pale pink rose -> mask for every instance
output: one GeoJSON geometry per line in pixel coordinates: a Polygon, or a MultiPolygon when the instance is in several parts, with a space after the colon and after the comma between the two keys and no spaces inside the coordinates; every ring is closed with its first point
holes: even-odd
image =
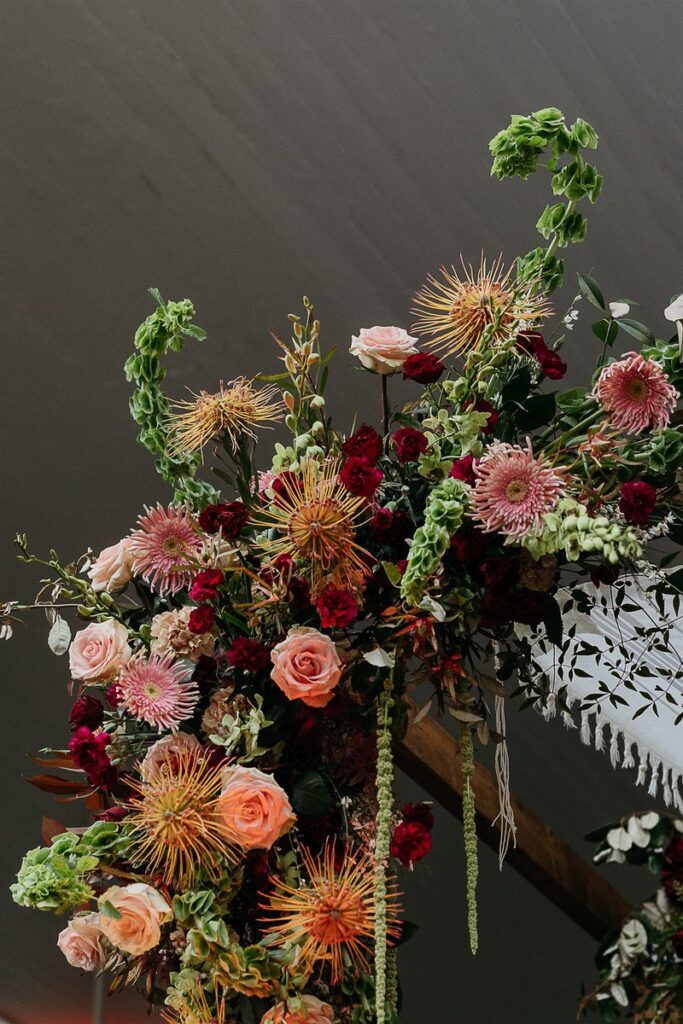
{"type": "Polygon", "coordinates": [[[96,592],[107,592],[112,593],[124,589],[131,579],[133,559],[129,547],[129,538],[124,538],[114,545],[103,549],[96,560],[87,571],[92,583],[92,589],[96,592]]]}
{"type": "Polygon", "coordinates": [[[222,792],[216,803],[215,811],[227,838],[246,849],[268,849],[293,826],[295,817],[285,791],[280,787],[272,776],[257,769],[238,766],[225,768],[222,775],[222,792]]]}
{"type": "Polygon", "coordinates": [[[59,933],[57,944],[70,965],[84,971],[92,971],[101,969],[104,965],[106,958],[101,943],[101,929],[99,925],[99,915],[94,913],[72,918],[67,927],[59,933]]]}
{"type": "Polygon", "coordinates": [[[416,344],[418,339],[409,335],[404,329],[391,326],[377,326],[367,329],[361,329],[358,336],[353,336],[349,352],[360,359],[361,364],[368,369],[380,374],[393,374],[401,370],[408,356],[417,352],[416,344]]]}
{"type": "Polygon", "coordinates": [[[73,678],[89,682],[107,682],[116,677],[122,668],[131,658],[132,650],[128,642],[128,632],[125,626],[112,618],[101,622],[93,622],[75,635],[69,650],[70,671],[73,678]]]}
{"type": "Polygon", "coordinates": [[[113,946],[134,956],[140,955],[158,945],[161,937],[161,925],[172,919],[172,911],[163,896],[155,889],[144,883],[133,883],[126,886],[114,886],[105,891],[99,898],[99,925],[102,932],[113,946]],[[104,910],[105,904],[110,904],[121,916],[115,917],[108,915],[104,910]]]}
{"type": "Polygon", "coordinates": [[[181,732],[175,732],[167,735],[156,741],[150,748],[140,766],[140,774],[144,782],[148,782],[162,771],[173,764],[173,758],[190,754],[199,754],[202,750],[201,745],[195,736],[181,732]]]}
{"type": "Polygon", "coordinates": [[[310,627],[298,627],[291,629],[287,637],[271,650],[273,666],[270,676],[290,700],[299,699],[311,707],[323,707],[329,703],[341,675],[342,667],[335,645],[329,637],[310,627]]]}
{"type": "Polygon", "coordinates": [[[300,1007],[290,1009],[286,1003],[281,1002],[265,1013],[260,1024],[331,1024],[334,1020],[334,1012],[332,1007],[328,1004],[311,995],[303,995],[300,1000],[300,1007]]]}

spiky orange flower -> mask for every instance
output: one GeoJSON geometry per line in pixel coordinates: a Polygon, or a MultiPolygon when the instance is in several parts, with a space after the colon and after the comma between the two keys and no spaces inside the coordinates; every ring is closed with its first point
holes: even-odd
{"type": "Polygon", "coordinates": [[[256,514],[254,524],[262,529],[276,531],[275,538],[263,538],[259,544],[273,558],[282,555],[306,561],[314,597],[327,582],[354,590],[359,589],[373,559],[355,540],[355,530],[363,521],[367,513],[367,499],[349,493],[338,478],[339,463],[334,460],[320,464],[307,459],[299,476],[289,473],[279,476],[282,485],[275,500],[267,509],[256,514]]]}
{"type": "MultiPolygon", "coordinates": [[[[367,972],[374,941],[375,913],[375,866],[373,858],[362,850],[345,853],[340,867],[336,866],[336,857],[333,845],[327,844],[321,854],[315,858],[308,850],[302,849],[303,868],[307,879],[298,889],[277,876],[271,880],[273,887],[261,909],[265,913],[266,931],[272,945],[300,944],[300,962],[305,972],[310,973],[316,965],[329,964],[332,985],[341,982],[347,965],[367,972]]],[[[390,940],[399,937],[397,893],[394,884],[390,881],[387,896],[387,932],[390,940]]]]}
{"type": "Polygon", "coordinates": [[[150,874],[161,873],[166,884],[190,889],[200,869],[214,874],[227,864],[236,863],[238,854],[223,832],[216,811],[216,803],[221,791],[221,766],[211,767],[201,758],[190,752],[169,756],[147,782],[127,781],[136,794],[128,806],[130,812],[125,820],[133,842],[133,861],[144,864],[150,874]]]}
{"type": "Polygon", "coordinates": [[[413,313],[418,317],[411,329],[432,339],[427,344],[450,355],[466,353],[479,346],[485,331],[489,327],[488,342],[493,344],[507,339],[523,326],[530,330],[552,311],[544,295],[538,294],[528,284],[520,285],[513,277],[514,264],[505,271],[500,257],[488,268],[483,256],[478,271],[462,263],[464,276],[460,277],[454,268],[441,267],[441,278],[430,275],[425,285],[415,296],[413,313]]]}
{"type": "Polygon", "coordinates": [[[173,404],[178,411],[172,418],[169,451],[173,457],[186,456],[202,450],[214,438],[222,437],[235,452],[242,434],[255,438],[254,426],[278,420],[283,413],[284,407],[278,396],[276,385],[268,385],[260,389],[254,388],[254,381],[241,377],[227,384],[221,382],[219,392],[212,394],[202,390],[199,394],[192,393],[193,401],[179,401],[173,404]]]}
{"type": "Polygon", "coordinates": [[[224,991],[218,986],[214,986],[213,1001],[215,1009],[211,1006],[199,974],[192,987],[181,993],[174,992],[167,1000],[171,1010],[162,1013],[162,1019],[169,1024],[226,1024],[226,1004],[224,991]]]}

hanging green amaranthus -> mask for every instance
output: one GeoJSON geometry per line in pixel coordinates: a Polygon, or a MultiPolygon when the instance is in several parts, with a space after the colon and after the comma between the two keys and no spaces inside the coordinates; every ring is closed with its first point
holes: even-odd
{"type": "Polygon", "coordinates": [[[466,893],[469,941],[472,954],[476,954],[478,947],[478,935],[476,890],[478,874],[478,858],[475,813],[475,798],[472,782],[474,771],[474,751],[471,731],[465,727],[462,732],[460,744],[463,784],[463,793],[462,798],[464,841],[466,860],[466,893]]]}
{"type": "Polygon", "coordinates": [[[393,688],[393,675],[389,675],[378,702],[377,733],[377,756],[376,781],[378,806],[376,824],[375,855],[375,968],[376,1018],[377,1024],[386,1024],[388,1009],[393,1017],[394,1005],[389,1005],[389,996],[395,999],[395,983],[388,987],[387,942],[387,873],[390,853],[393,801],[393,765],[391,732],[394,701],[393,688]]]}

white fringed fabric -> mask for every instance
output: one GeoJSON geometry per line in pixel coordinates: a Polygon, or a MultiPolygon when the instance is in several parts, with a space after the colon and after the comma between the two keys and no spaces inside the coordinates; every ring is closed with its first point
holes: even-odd
{"type": "MultiPolygon", "coordinates": [[[[566,726],[579,727],[581,741],[609,754],[612,766],[637,770],[636,784],[648,786],[648,794],[653,797],[661,796],[668,805],[683,813],[683,722],[678,727],[674,723],[679,709],[672,707],[664,698],[658,701],[658,716],[649,709],[634,720],[633,715],[640,702],[638,695],[627,689],[618,692],[627,699],[628,705],[613,706],[606,699],[596,706],[580,710],[586,696],[597,691],[600,680],[612,687],[615,681],[594,655],[579,655],[575,665],[588,675],[583,678],[576,674],[570,679],[553,652],[543,653],[536,651],[535,657],[550,682],[550,694],[542,713],[548,719],[556,714],[556,692],[560,686],[567,685],[567,701],[570,711],[562,713],[566,726]]],[[[651,666],[656,665],[669,671],[677,698],[683,693],[683,625],[667,600],[663,615],[644,593],[640,592],[637,599],[641,605],[637,611],[594,608],[589,616],[576,615],[577,633],[564,657],[564,665],[568,664],[581,638],[599,650],[606,657],[614,657],[614,644],[621,644],[635,665],[641,660],[651,666]],[[635,628],[652,625],[653,621],[667,626],[670,632],[667,650],[643,649],[635,628]]],[[[661,696],[655,688],[659,677],[630,676],[639,691],[647,691],[652,697],[661,696]]],[[[591,583],[583,589],[596,594],[591,583]]],[[[564,627],[571,625],[571,617],[564,627]]]]}

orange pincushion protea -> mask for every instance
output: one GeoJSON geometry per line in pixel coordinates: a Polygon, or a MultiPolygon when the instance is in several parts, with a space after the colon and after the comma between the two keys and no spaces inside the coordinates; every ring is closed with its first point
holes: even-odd
{"type": "Polygon", "coordinates": [[[273,559],[284,554],[295,560],[305,560],[308,564],[312,590],[315,597],[326,583],[331,583],[357,591],[367,575],[372,557],[355,540],[355,529],[363,522],[367,507],[366,499],[348,492],[338,478],[339,464],[335,459],[321,464],[307,459],[299,476],[289,473],[279,476],[281,487],[270,507],[254,516],[254,524],[262,529],[276,531],[275,539],[265,538],[260,541],[262,547],[273,559]]]}
{"type": "MultiPolygon", "coordinates": [[[[297,888],[280,878],[273,878],[273,888],[261,906],[264,913],[265,931],[272,945],[300,943],[300,964],[307,974],[317,966],[330,966],[330,982],[333,986],[341,981],[348,965],[357,970],[367,971],[373,946],[375,922],[375,863],[371,856],[362,850],[344,852],[338,868],[334,845],[328,843],[321,854],[315,858],[308,850],[302,850],[303,868],[308,881],[297,888]]],[[[389,882],[387,897],[387,934],[390,940],[398,937],[398,897],[394,883],[389,882]]]]}

